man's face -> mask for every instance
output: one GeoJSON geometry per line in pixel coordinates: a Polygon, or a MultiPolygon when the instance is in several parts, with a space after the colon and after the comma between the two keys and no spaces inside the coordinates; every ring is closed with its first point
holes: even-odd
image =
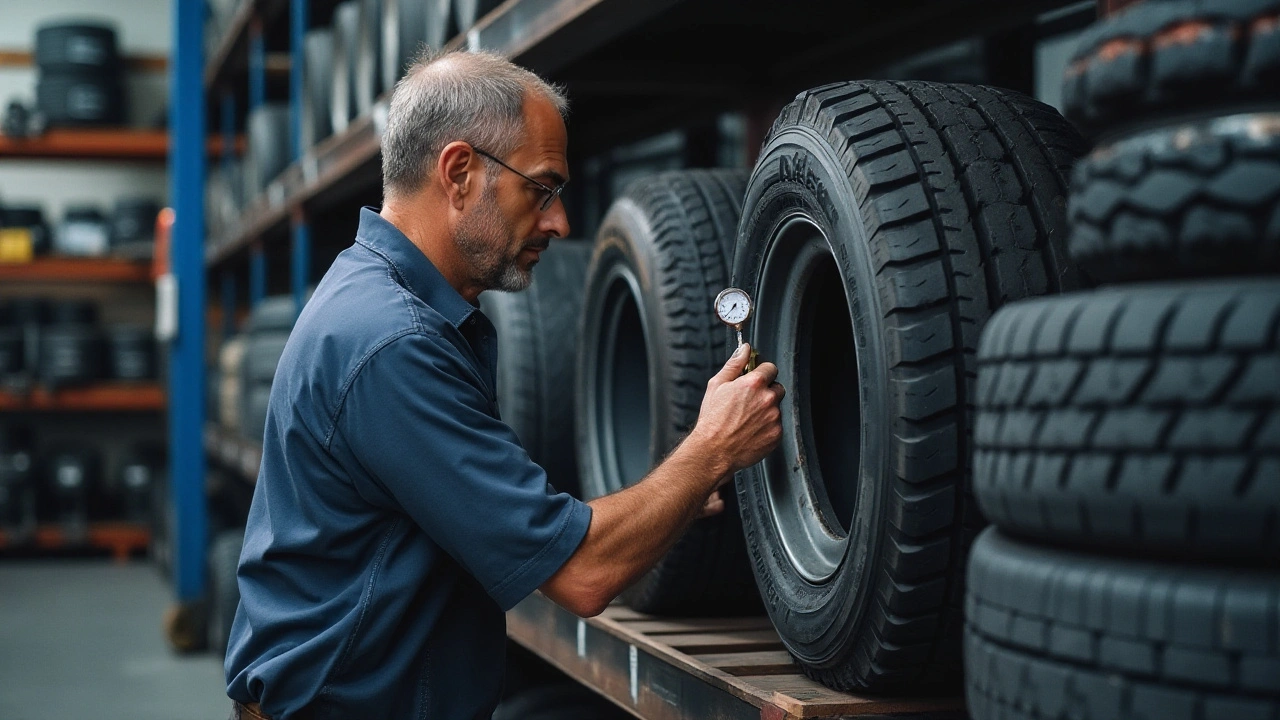
{"type": "MultiPolygon", "coordinates": [[[[548,195],[541,188],[492,161],[484,162],[477,155],[477,162],[484,165],[483,191],[455,229],[456,245],[470,266],[473,281],[484,288],[512,291],[524,290],[532,281],[532,269],[552,238],[567,236],[569,228],[563,205],[558,199],[544,211],[539,207],[548,195]]],[[[552,104],[541,97],[529,97],[525,104],[525,141],[508,157],[500,159],[513,168],[550,188],[567,181],[566,131],[562,120],[552,104]]]]}

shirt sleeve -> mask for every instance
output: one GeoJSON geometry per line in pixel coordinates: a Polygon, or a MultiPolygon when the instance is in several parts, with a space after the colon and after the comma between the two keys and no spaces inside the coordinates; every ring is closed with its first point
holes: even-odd
{"type": "Polygon", "coordinates": [[[475,578],[505,612],[545,582],[568,560],[585,536],[592,514],[588,505],[551,487],[542,468],[530,459],[512,429],[495,416],[493,404],[474,370],[443,337],[413,333],[391,341],[366,361],[349,388],[338,421],[338,429],[364,471],[355,473],[357,483],[371,483],[370,492],[390,499],[475,578]]]}

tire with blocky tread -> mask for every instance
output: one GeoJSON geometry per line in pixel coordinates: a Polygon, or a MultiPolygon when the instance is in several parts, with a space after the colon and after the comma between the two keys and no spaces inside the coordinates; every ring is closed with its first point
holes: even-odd
{"type": "MultiPolygon", "coordinates": [[[[913,82],[847,82],[806,91],[784,109],[770,132],[748,187],[733,280],[751,293],[761,273],[772,224],[803,208],[838,246],[833,248],[848,293],[856,294],[855,333],[883,345],[858,357],[867,441],[847,481],[863,489],[852,525],[859,529],[834,577],[822,584],[806,580],[783,552],[766,494],[763,464],[740,473],[737,484],[753,567],[770,615],[785,644],[809,676],[836,689],[877,691],[950,687],[960,680],[964,559],[981,520],[970,494],[970,417],[979,333],[990,314],[1007,301],[1074,288],[1080,281],[1065,252],[1067,179],[1073,162],[1086,149],[1078,134],[1054,109],[1016,93],[983,87],[913,82]]],[[[751,338],[765,331],[752,325],[751,338]]]]}
{"type": "Polygon", "coordinates": [[[1008,539],[992,527],[976,541],[970,563],[966,613],[965,659],[968,708],[973,718],[1015,720],[1074,718],[1081,720],[1275,720],[1280,714],[1280,575],[1275,572],[1118,560],[1037,547],[1008,539]]]}
{"type": "Polygon", "coordinates": [[[1209,110],[1222,114],[1233,108],[1275,104],[1280,83],[1280,0],[1149,0],[1100,21],[1083,33],[1068,65],[1064,81],[1063,100],[1065,115],[1092,136],[1181,114],[1209,110]]]}
{"type": "Polygon", "coordinates": [[[1280,555],[1280,284],[1280,279],[1117,287],[1005,307],[989,323],[980,349],[975,444],[975,495],[987,519],[1008,532],[1068,546],[1090,546],[1130,553],[1276,562],[1280,555]]]}
{"type": "Polygon", "coordinates": [[[1257,115],[1237,116],[1177,124],[1130,136],[1096,148],[1077,164],[1069,210],[1071,255],[1095,280],[1112,281],[1280,272],[1280,124],[1257,115]]]}
{"type": "MultiPolygon", "coordinates": [[[[639,278],[636,304],[642,306],[652,414],[649,423],[648,467],[656,466],[696,423],[707,381],[727,360],[726,333],[712,310],[715,296],[725,287],[746,176],[742,171],[692,170],[659,173],[636,181],[614,202],[599,231],[585,285],[577,375],[577,408],[579,468],[584,496],[593,499],[641,479],[616,477],[604,468],[614,466],[600,432],[601,422],[597,407],[602,392],[600,358],[604,352],[604,297],[611,291],[615,269],[624,267],[639,278]]],[[[621,595],[636,610],[653,614],[732,614],[759,611],[759,602],[748,565],[741,526],[730,492],[725,491],[726,509],[717,516],[697,520],[656,566],[621,595]]]]}
{"type": "Polygon", "coordinates": [[[514,430],[532,459],[546,470],[550,482],[558,490],[581,497],[575,442],[575,404],[564,399],[565,391],[575,386],[576,357],[583,289],[592,243],[581,240],[555,241],[542,255],[533,273],[533,282],[527,290],[514,293],[491,291],[480,295],[481,309],[496,327],[498,340],[497,393],[502,417],[514,430]]]}

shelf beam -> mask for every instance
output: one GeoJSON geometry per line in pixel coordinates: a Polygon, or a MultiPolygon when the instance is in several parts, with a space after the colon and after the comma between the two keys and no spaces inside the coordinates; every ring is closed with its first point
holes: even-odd
{"type": "Polygon", "coordinates": [[[116,283],[149,283],[151,279],[151,264],[147,262],[110,258],[41,257],[27,263],[0,263],[0,282],[93,282],[116,283]]]}
{"type": "Polygon", "coordinates": [[[165,409],[165,395],[159,384],[117,383],[105,383],[86,387],[73,387],[52,391],[39,387],[25,394],[0,391],[0,411],[9,412],[157,412],[165,409]]]}

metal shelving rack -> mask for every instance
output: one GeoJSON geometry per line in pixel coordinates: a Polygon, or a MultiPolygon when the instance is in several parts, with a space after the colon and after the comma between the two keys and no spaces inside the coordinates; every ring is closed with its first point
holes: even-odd
{"type": "MultiPolygon", "coordinates": [[[[267,295],[267,248],[288,252],[290,290],[300,303],[311,281],[312,217],[379,187],[379,144],[388,109],[385,96],[344,131],[307,148],[301,147],[302,39],[313,18],[328,17],[336,0],[243,0],[210,58],[201,64],[200,0],[174,0],[176,45],[171,124],[174,141],[171,176],[178,213],[173,254],[181,301],[179,341],[174,347],[171,398],[172,453],[179,522],[177,588],[179,601],[198,601],[204,589],[202,488],[206,457],[253,481],[262,449],[205,422],[203,399],[193,388],[203,387],[204,306],[220,302],[224,319],[235,316],[239,274],[246,274],[250,307],[267,295]],[[287,35],[292,164],[246,207],[238,224],[219,237],[204,238],[202,203],[205,155],[200,144],[205,117],[218,117],[229,150],[241,96],[249,110],[265,102],[268,69],[267,37],[277,44],[287,35]],[[205,297],[206,279],[216,278],[220,297],[205,297]]],[[[566,87],[575,104],[570,120],[570,167],[579,178],[587,156],[686,123],[707,123],[728,110],[746,114],[749,163],[780,106],[801,89],[867,74],[889,62],[968,37],[1010,38],[1003,62],[989,67],[999,85],[1025,86],[1033,49],[1008,30],[1029,28],[1044,12],[1094,4],[1068,0],[901,0],[895,3],[851,3],[846,0],[818,0],[785,9],[772,0],[508,0],[447,43],[446,47],[496,51],[566,87]]],[[[623,693],[636,694],[637,673],[654,661],[653,677],[669,679],[674,671],[693,697],[726,698],[724,714],[704,713],[698,717],[806,717],[828,714],[767,693],[768,681],[744,684],[713,664],[695,671],[677,655],[625,636],[619,616],[581,623],[536,596],[512,614],[513,637],[580,678],[598,671],[597,688],[625,706],[623,693]],[[623,647],[622,660],[609,666],[611,655],[583,655],[583,637],[603,648],[623,647]],[[541,636],[568,623],[574,636],[541,636]]],[[[843,715],[939,710],[949,706],[897,706],[823,697],[843,715]]],[[[648,715],[630,707],[642,717],[695,717],[677,710],[648,715]]],[[[793,672],[774,660],[763,675],[793,672]]]]}

